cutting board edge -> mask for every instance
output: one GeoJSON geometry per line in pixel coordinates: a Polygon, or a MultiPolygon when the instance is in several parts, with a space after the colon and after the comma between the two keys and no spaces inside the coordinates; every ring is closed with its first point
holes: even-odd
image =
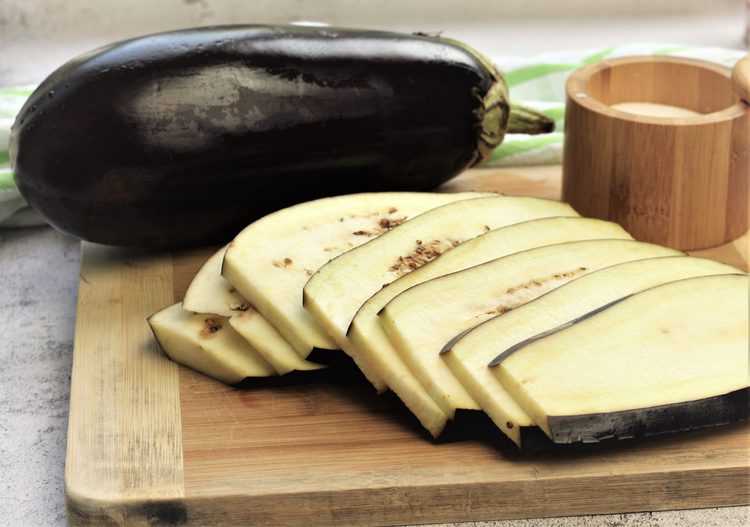
{"type": "Polygon", "coordinates": [[[303,524],[310,526],[382,525],[518,519],[671,510],[750,505],[750,489],[745,483],[750,475],[750,464],[743,466],[632,474],[614,479],[607,476],[593,476],[577,478],[548,478],[456,484],[423,485],[406,488],[390,486],[332,491],[254,495],[239,494],[190,497],[165,497],[158,499],[113,499],[71,494],[66,486],[68,518],[72,527],[114,526],[145,523],[148,525],[221,525],[226,526],[256,524],[265,526],[303,524]],[[336,510],[329,507],[315,507],[314,503],[331,503],[335,498],[336,510]],[[612,496],[622,496],[623,500],[613,507],[612,496]],[[721,492],[707,493],[706,487],[721,492]],[[583,494],[582,488],[595,489],[583,494]],[[560,486],[560,479],[569,480],[560,486]]]}

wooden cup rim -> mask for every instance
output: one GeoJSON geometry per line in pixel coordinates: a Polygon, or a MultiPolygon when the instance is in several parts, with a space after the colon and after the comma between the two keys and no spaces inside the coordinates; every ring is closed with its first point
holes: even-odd
{"type": "Polygon", "coordinates": [[[732,84],[731,69],[714,63],[696,59],[666,56],[637,55],[613,59],[608,59],[580,68],[571,74],[566,83],[566,93],[570,99],[592,111],[616,119],[633,122],[670,126],[687,126],[702,125],[728,121],[741,118],[750,107],[738,97],[735,103],[721,110],[701,115],[685,117],[662,117],[637,114],[616,109],[593,96],[588,90],[589,79],[603,70],[626,64],[645,63],[658,63],[679,64],[711,71],[725,77],[728,84],[732,84]]]}

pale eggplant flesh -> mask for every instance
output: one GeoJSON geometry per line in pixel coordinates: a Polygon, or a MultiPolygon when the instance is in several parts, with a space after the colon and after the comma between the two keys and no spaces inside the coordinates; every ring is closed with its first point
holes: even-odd
{"type": "Polygon", "coordinates": [[[739,272],[735,267],[707,259],[677,255],[638,260],[614,265],[594,272],[574,280],[502,315],[490,319],[461,333],[446,343],[441,351],[441,358],[493,422],[522,448],[528,449],[523,439],[524,432],[536,426],[530,421],[518,421],[514,413],[517,406],[486,364],[499,354],[504,357],[529,344],[530,339],[539,339],[560,329],[563,324],[572,325],[579,319],[637,292],[679,279],[739,272]]]}
{"type": "Polygon", "coordinates": [[[237,384],[248,378],[258,378],[278,375],[273,367],[230,326],[227,318],[215,315],[197,314],[184,310],[181,302],[167,307],[150,316],[147,321],[159,345],[166,355],[176,362],[228,384],[237,384]]]}
{"type": "Polygon", "coordinates": [[[319,199],[283,209],[255,221],[240,232],[228,246],[221,269],[223,278],[267,320],[268,320],[303,359],[315,351],[315,360],[330,361],[325,351],[337,349],[337,345],[302,306],[303,289],[310,276],[331,259],[346,251],[356,247],[423,212],[448,203],[483,196],[478,193],[451,193],[380,192],[355,194],[319,199]]]}
{"type": "MultiPolygon", "coordinates": [[[[676,250],[627,239],[597,239],[562,243],[529,249],[424,282],[409,289],[392,299],[379,314],[380,323],[399,354],[432,397],[451,418],[458,409],[478,410],[481,406],[471,397],[440,356],[440,351],[452,337],[489,319],[510,311],[576,278],[617,263],[661,256],[681,254],[676,250]]],[[[528,423],[529,417],[508,397],[507,404],[512,407],[510,425],[501,427],[502,432],[510,436],[517,434],[519,425],[528,423]]]]}
{"type": "Polygon", "coordinates": [[[231,386],[241,388],[258,388],[320,383],[362,383],[363,379],[352,363],[339,362],[335,368],[325,368],[311,363],[296,369],[286,369],[282,374],[265,357],[264,350],[258,350],[245,339],[233,326],[231,318],[210,314],[197,314],[184,309],[180,302],[156,312],[147,319],[155,340],[163,352],[174,362],[231,386]]]}
{"type": "Polygon", "coordinates": [[[224,317],[229,317],[245,311],[251,308],[250,304],[238,293],[234,287],[221,276],[221,269],[226,247],[223,247],[208,258],[194,276],[184,294],[182,303],[185,310],[195,313],[202,313],[218,315],[224,317]]]}
{"type": "Polygon", "coordinates": [[[351,346],[357,349],[384,380],[387,386],[397,394],[415,414],[423,425],[434,436],[440,435],[448,420],[447,415],[434,403],[424,402],[425,396],[430,399],[421,385],[414,377],[391,343],[380,325],[377,314],[391,299],[409,288],[429,280],[520,251],[544,245],[574,240],[616,238],[630,239],[629,235],[617,224],[594,219],[589,219],[572,216],[563,216],[530,220],[491,230],[459,245],[437,258],[390,283],[372,296],[359,308],[347,332],[351,346]]]}
{"type": "Polygon", "coordinates": [[[750,409],[748,405],[748,275],[730,274],[683,279],[657,286],[613,302],[575,320],[540,338],[531,338],[499,356],[492,363],[493,373],[518,403],[556,444],[570,444],[647,437],[719,426],[747,420],[750,409]]]}
{"type": "Polygon", "coordinates": [[[276,371],[280,375],[286,375],[293,371],[308,371],[320,369],[324,366],[306,360],[298,355],[294,348],[283,338],[268,320],[259,313],[221,275],[221,268],[226,249],[225,247],[210,256],[194,277],[186,292],[182,303],[185,310],[198,314],[217,315],[227,318],[229,325],[249,343],[276,371]]]}
{"type": "MultiPolygon", "coordinates": [[[[466,241],[496,228],[532,219],[557,216],[579,216],[568,204],[546,199],[502,196],[495,195],[450,203],[426,212],[355,248],[340,255],[316,271],[304,287],[304,305],[307,310],[345,352],[349,354],[368,379],[377,387],[385,384],[375,365],[347,338],[347,331],[359,308],[374,294],[388,284],[422,266],[466,241]]],[[[425,392],[419,405],[434,406],[425,392]]]]}

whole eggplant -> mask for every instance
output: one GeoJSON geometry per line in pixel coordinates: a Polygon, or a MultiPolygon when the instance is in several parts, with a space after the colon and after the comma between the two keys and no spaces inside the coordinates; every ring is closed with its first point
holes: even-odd
{"type": "Polygon", "coordinates": [[[166,248],[225,242],[247,223],[271,211],[317,197],[362,191],[431,189],[487,156],[502,141],[510,116],[507,88],[499,72],[481,55],[464,44],[444,38],[361,30],[283,26],[227,26],[176,31],[123,41],[90,52],[63,65],[39,86],[17,117],[11,136],[11,160],[20,192],[53,226],[87,240],[112,245],[166,248]]]}

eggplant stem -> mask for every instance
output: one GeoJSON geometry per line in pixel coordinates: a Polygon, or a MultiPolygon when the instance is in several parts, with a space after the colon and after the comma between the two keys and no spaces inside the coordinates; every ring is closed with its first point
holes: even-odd
{"type": "Polygon", "coordinates": [[[539,112],[523,106],[515,104],[511,104],[510,111],[510,115],[507,132],[510,133],[518,133],[534,135],[548,133],[554,131],[555,127],[554,120],[539,112]]]}

